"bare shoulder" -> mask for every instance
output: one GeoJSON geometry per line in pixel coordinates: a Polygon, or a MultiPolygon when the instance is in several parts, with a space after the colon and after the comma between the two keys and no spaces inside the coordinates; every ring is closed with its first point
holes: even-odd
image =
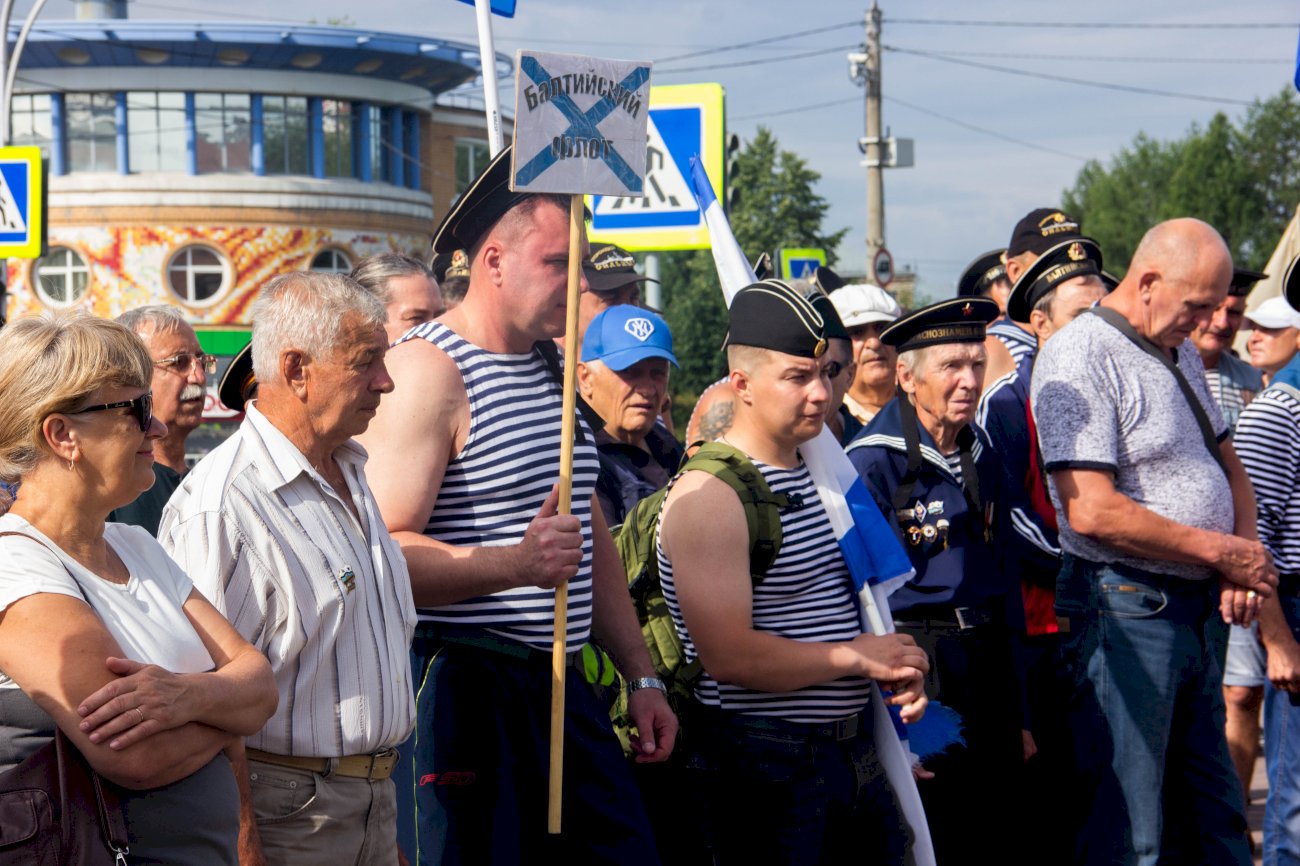
{"type": "Polygon", "coordinates": [[[1016,369],[1016,364],[1014,358],[1001,339],[991,334],[985,338],[985,345],[987,353],[987,362],[985,374],[985,383],[992,383],[1016,369]]]}
{"type": "Polygon", "coordinates": [[[394,383],[394,390],[382,398],[376,417],[360,440],[372,450],[383,441],[429,436],[444,440],[449,436],[459,441],[464,438],[459,434],[468,423],[469,403],[462,375],[452,358],[439,348],[426,340],[410,339],[391,348],[385,356],[385,364],[394,383]]]}
{"type": "Polygon", "coordinates": [[[748,531],[743,507],[734,489],[724,481],[705,471],[688,471],[677,480],[665,500],[661,523],[662,543],[666,552],[671,553],[673,546],[693,546],[700,543],[725,549],[739,545],[742,550],[748,546],[748,531]]]}

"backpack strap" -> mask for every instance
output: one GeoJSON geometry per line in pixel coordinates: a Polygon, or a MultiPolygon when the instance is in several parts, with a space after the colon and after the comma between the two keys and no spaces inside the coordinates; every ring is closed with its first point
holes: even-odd
{"type": "Polygon", "coordinates": [[[720,442],[709,442],[704,444],[683,466],[681,472],[695,470],[707,472],[725,482],[736,492],[744,510],[750,542],[750,571],[753,584],[757,585],[763,579],[779,553],[782,537],[780,511],[790,505],[788,495],[773,493],[761,472],[748,456],[731,445],[720,442]]]}

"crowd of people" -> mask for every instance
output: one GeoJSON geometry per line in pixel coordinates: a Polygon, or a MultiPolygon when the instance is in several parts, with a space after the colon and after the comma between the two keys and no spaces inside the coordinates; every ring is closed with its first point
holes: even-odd
{"type": "Polygon", "coordinates": [[[734,295],[723,345],[729,373],[703,393],[680,438],[668,413],[675,353],[668,322],[642,304],[634,257],[614,245],[590,249],[583,266],[570,508],[560,508],[569,199],[510,191],[508,148],[490,163],[437,227],[431,264],[393,252],[362,261],[350,276],[301,272],[270,279],[252,309],[252,343],[225,371],[219,394],[245,417],[237,432],[190,468],[184,456],[216,364],[176,308],[140,307],[112,322],[81,315],[26,317],[0,329],[0,478],[11,492],[0,538],[0,772],[19,766],[60,731],[121,794],[133,864],[512,863],[551,856],[579,863],[821,863],[852,850],[874,862],[907,863],[932,844],[935,862],[1251,863],[1245,808],[1262,707],[1269,783],[1263,862],[1300,863],[1300,736],[1292,702],[1300,684],[1300,266],[1283,275],[1284,293],[1245,315],[1246,294],[1265,275],[1237,268],[1214,228],[1191,218],[1151,226],[1118,281],[1103,270],[1103,251],[1066,212],[1038,208],[958,277],[957,296],[910,311],[877,285],[845,283],[825,268],[811,281],[760,278],[734,295]],[[839,443],[912,570],[890,597],[893,628],[870,634],[830,512],[800,451],[826,430],[839,443]],[[904,730],[940,704],[959,719],[959,737],[911,767],[927,820],[919,827],[881,764],[872,700],[884,700],[904,730]],[[567,583],[563,833],[546,832],[555,589],[567,583]],[[663,619],[649,624],[618,534],[638,521],[650,528],[648,563],[663,619]],[[681,648],[681,666],[666,670],[651,625],[681,648]],[[1252,328],[1245,359],[1231,349],[1244,322],[1252,328]]]}

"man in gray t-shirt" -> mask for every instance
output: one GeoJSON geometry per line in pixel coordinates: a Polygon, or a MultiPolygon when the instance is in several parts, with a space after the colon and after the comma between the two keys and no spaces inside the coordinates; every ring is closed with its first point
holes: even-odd
{"type": "Polygon", "coordinates": [[[1057,590],[1057,612],[1070,620],[1065,659],[1078,670],[1071,717],[1084,774],[1078,861],[1114,863],[1201,862],[1248,864],[1243,801],[1224,743],[1220,664],[1205,642],[1207,624],[1218,606],[1229,621],[1248,623],[1278,580],[1270,558],[1255,536],[1255,504],[1249,481],[1233,449],[1221,414],[1207,392],[1198,356],[1186,337],[1223,301],[1232,273],[1231,255],[1217,232],[1199,220],[1181,219],[1159,224],[1145,235],[1120,286],[1091,313],[1080,316],[1043,348],[1034,371],[1031,403],[1058,519],[1064,560],[1057,590]],[[1173,370],[1159,359],[1160,352],[1176,362],[1218,441],[1209,444],[1173,370]]]}

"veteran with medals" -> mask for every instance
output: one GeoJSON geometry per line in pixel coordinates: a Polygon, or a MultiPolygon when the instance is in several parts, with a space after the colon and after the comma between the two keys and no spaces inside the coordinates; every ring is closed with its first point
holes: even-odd
{"type": "MultiPolygon", "coordinates": [[[[1033,751],[1032,738],[1024,730],[1022,678],[1012,642],[1023,618],[1018,589],[1021,539],[1011,529],[1010,507],[1023,501],[982,432],[972,423],[984,381],[986,325],[998,316],[997,304],[983,298],[959,298],[928,306],[896,322],[882,333],[881,341],[898,349],[899,392],[848,447],[848,454],[870,493],[896,528],[917,575],[893,594],[891,602],[898,632],[912,636],[931,658],[926,693],[962,715],[965,743],[927,761],[920,786],[939,863],[961,862],[973,852],[982,832],[1005,821],[1008,807],[1017,797],[1021,763],[1033,751]]],[[[1014,845],[1005,851],[1009,863],[1017,860],[1014,845]]]]}

